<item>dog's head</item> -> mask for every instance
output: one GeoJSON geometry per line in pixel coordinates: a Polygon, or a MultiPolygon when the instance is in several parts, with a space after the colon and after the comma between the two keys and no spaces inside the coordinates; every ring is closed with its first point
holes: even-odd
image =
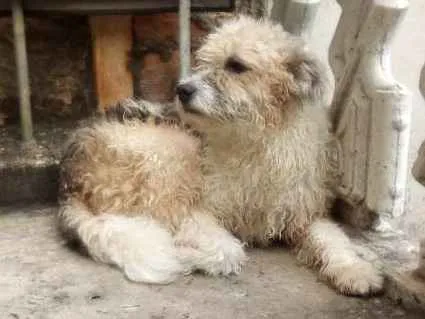
{"type": "Polygon", "coordinates": [[[323,105],[328,97],[330,86],[329,76],[319,61],[306,48],[302,40],[284,31],[280,25],[267,21],[259,21],[243,16],[224,24],[213,33],[208,36],[196,55],[196,65],[193,75],[181,81],[177,87],[177,91],[183,111],[183,116],[197,122],[206,120],[216,122],[241,121],[264,125],[278,125],[284,121],[287,113],[306,104],[323,105]]]}

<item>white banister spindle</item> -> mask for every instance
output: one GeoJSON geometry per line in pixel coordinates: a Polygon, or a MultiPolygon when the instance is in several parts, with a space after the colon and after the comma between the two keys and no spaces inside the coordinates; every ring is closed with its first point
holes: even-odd
{"type": "Polygon", "coordinates": [[[364,16],[365,7],[363,4],[367,1],[361,0],[357,1],[343,0],[336,0],[342,9],[341,15],[337,25],[335,33],[330,46],[329,57],[330,65],[334,73],[336,83],[339,83],[342,75],[344,72],[347,76],[351,75],[348,69],[355,69],[354,65],[349,66],[348,63],[355,60],[352,55],[357,53],[355,50],[356,41],[355,40],[359,33],[364,16]]]}
{"type": "Polygon", "coordinates": [[[288,32],[305,38],[309,36],[311,32],[318,8],[319,8],[320,0],[274,0],[271,6],[271,11],[270,15],[273,20],[279,21],[288,32]]]}
{"type": "Polygon", "coordinates": [[[405,192],[408,170],[408,146],[410,134],[411,94],[406,88],[394,80],[391,73],[389,45],[408,7],[408,0],[361,0],[357,1],[339,0],[342,12],[330,50],[330,62],[336,78],[336,92],[332,107],[333,125],[341,144],[342,154],[342,182],[340,188],[341,197],[358,207],[366,207],[365,214],[371,211],[378,213],[381,221],[403,214],[405,203],[405,192]]]}

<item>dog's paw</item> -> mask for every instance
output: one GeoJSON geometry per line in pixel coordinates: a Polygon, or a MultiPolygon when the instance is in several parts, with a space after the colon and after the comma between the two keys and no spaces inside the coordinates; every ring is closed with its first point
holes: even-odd
{"type": "Polygon", "coordinates": [[[247,260],[247,257],[243,248],[243,245],[237,240],[233,240],[233,242],[230,242],[226,245],[221,246],[212,257],[206,268],[206,272],[213,275],[224,275],[239,274],[247,260]]]}
{"type": "Polygon", "coordinates": [[[192,270],[199,270],[214,276],[222,275],[226,276],[240,273],[247,259],[246,255],[243,248],[243,244],[237,239],[228,235],[216,241],[210,240],[194,245],[187,242],[180,242],[176,245],[179,247],[181,262],[192,270]]]}
{"type": "Polygon", "coordinates": [[[356,296],[366,296],[378,293],[383,289],[384,279],[381,273],[371,264],[362,260],[349,265],[339,267],[335,272],[332,281],[341,294],[356,296]]]}

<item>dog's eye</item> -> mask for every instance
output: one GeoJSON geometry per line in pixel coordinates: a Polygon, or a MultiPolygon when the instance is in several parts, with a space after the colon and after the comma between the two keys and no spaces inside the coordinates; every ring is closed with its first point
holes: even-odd
{"type": "Polygon", "coordinates": [[[225,65],[225,69],[233,73],[237,73],[238,74],[248,71],[249,69],[245,64],[238,60],[234,58],[230,58],[226,61],[225,65]]]}

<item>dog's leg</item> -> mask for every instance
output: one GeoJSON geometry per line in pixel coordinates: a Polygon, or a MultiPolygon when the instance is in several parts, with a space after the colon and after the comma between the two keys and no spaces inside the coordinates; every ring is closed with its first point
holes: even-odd
{"type": "Polygon", "coordinates": [[[82,243],[92,258],[105,263],[115,265],[122,269],[128,279],[132,281],[159,284],[165,284],[171,282],[180,274],[185,272],[183,265],[179,262],[173,238],[167,230],[154,220],[146,216],[128,217],[120,215],[104,214],[93,216],[82,204],[73,202],[60,207],[59,220],[62,230],[82,243]]]}
{"type": "Polygon", "coordinates": [[[213,217],[201,213],[197,213],[183,222],[180,229],[175,238],[175,243],[179,250],[179,256],[182,263],[193,270],[201,270],[211,275],[223,275],[238,274],[241,270],[246,258],[242,243],[225,229],[219,225],[213,217]]]}
{"type": "Polygon", "coordinates": [[[355,252],[349,239],[343,231],[333,222],[326,220],[317,220],[310,227],[308,233],[301,246],[298,256],[300,260],[310,265],[318,266],[320,270],[320,275],[337,288],[341,293],[349,295],[367,295],[378,292],[383,288],[383,278],[379,272],[369,263],[359,257],[355,252]]]}

